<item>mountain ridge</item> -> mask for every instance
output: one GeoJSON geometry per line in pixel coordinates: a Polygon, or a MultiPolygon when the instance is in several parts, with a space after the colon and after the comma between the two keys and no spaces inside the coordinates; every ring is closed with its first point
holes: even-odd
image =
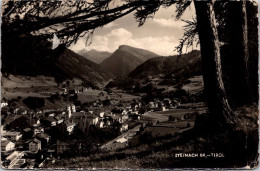
{"type": "Polygon", "coordinates": [[[93,49],[92,49],[88,51],[84,49],[81,50],[76,53],[78,54],[95,63],[99,64],[104,61],[104,60],[110,56],[111,56],[112,53],[110,53],[106,51],[100,51],[93,49]]]}
{"type": "Polygon", "coordinates": [[[4,76],[9,74],[18,75],[30,76],[34,77],[40,75],[46,76],[50,76],[55,78],[56,82],[60,82],[67,79],[78,78],[91,86],[99,85],[108,80],[112,77],[112,75],[103,70],[99,65],[81,56],[70,50],[66,47],[62,45],[53,50],[51,48],[51,42],[43,41],[41,39],[25,37],[17,42],[16,51],[11,50],[9,51],[4,51],[2,54],[2,72],[4,76]]]}
{"type": "Polygon", "coordinates": [[[116,76],[125,76],[133,70],[139,65],[149,59],[159,56],[159,55],[156,54],[147,50],[142,49],[133,47],[126,45],[121,45],[110,57],[106,59],[101,63],[100,64],[103,69],[110,72],[116,76]]]}
{"type": "Polygon", "coordinates": [[[129,77],[137,79],[142,79],[147,77],[148,76],[154,76],[160,74],[164,74],[166,75],[171,74],[180,75],[185,72],[185,74],[190,73],[190,72],[186,70],[191,70],[196,71],[192,69],[195,68],[197,73],[202,68],[199,66],[201,61],[200,56],[200,51],[195,50],[186,54],[170,56],[168,57],[159,57],[150,59],[141,64],[141,65],[137,66],[135,70],[128,74],[129,77]]]}

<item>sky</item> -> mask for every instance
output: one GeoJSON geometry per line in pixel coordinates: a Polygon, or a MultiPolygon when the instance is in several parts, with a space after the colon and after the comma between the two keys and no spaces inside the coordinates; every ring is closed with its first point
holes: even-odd
{"type": "MultiPolygon", "coordinates": [[[[138,28],[138,23],[134,18],[133,13],[132,13],[117,20],[108,24],[101,28],[96,29],[93,36],[91,45],[86,45],[86,37],[80,38],[77,43],[71,46],[70,49],[77,52],[83,49],[88,51],[92,49],[100,51],[104,51],[113,52],[121,45],[127,45],[148,50],[153,52],[159,55],[165,56],[177,54],[174,50],[178,44],[180,38],[182,38],[184,32],[182,27],[186,23],[180,20],[175,21],[175,6],[172,6],[166,9],[162,7],[158,10],[153,19],[147,19],[144,25],[138,28]]],[[[194,8],[193,3],[185,12],[181,19],[190,20],[196,17],[194,8]]]]}

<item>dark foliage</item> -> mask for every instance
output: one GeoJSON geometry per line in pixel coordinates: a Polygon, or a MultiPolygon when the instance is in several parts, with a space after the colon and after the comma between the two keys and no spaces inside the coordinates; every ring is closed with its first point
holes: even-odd
{"type": "Polygon", "coordinates": [[[142,64],[140,65],[133,71],[129,74],[129,77],[139,79],[143,79],[147,77],[148,76],[156,76],[160,74],[164,74],[165,76],[165,82],[173,81],[172,76],[174,79],[187,78],[188,78],[193,75],[197,75],[201,74],[201,65],[200,52],[195,50],[189,53],[180,55],[170,56],[167,58],[163,57],[159,57],[148,60],[142,64]]]}
{"type": "Polygon", "coordinates": [[[127,77],[118,77],[112,81],[109,82],[106,86],[106,88],[111,88],[116,87],[120,89],[128,90],[132,90],[135,85],[138,84],[138,81],[135,80],[131,78],[127,77]]]}
{"type": "Polygon", "coordinates": [[[30,96],[28,97],[24,99],[23,98],[23,103],[28,107],[31,109],[35,110],[40,108],[44,107],[45,103],[45,99],[40,97],[32,97],[30,96]]]}
{"type": "Polygon", "coordinates": [[[94,86],[96,82],[101,82],[109,79],[111,75],[102,70],[98,65],[90,61],[66,48],[61,46],[54,50],[50,49],[50,43],[42,41],[32,37],[23,37],[21,38],[14,35],[10,35],[7,40],[3,38],[2,49],[3,49],[2,54],[2,73],[10,73],[16,75],[24,75],[33,76],[42,75],[55,77],[56,82],[60,83],[67,79],[79,78],[83,80],[85,85],[90,86],[94,86]],[[12,46],[8,46],[11,42],[12,46]],[[14,51],[13,49],[17,49],[14,51]]]}

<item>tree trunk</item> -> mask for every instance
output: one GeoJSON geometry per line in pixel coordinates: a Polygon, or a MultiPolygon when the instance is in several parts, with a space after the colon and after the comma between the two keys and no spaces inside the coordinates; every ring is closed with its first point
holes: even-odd
{"type": "Polygon", "coordinates": [[[211,119],[215,122],[220,126],[224,126],[231,123],[234,123],[234,115],[229,105],[226,95],[222,78],[222,73],[219,42],[217,29],[216,24],[215,14],[213,8],[213,1],[199,1],[195,0],[194,3],[197,17],[197,21],[201,52],[203,71],[204,88],[209,112],[211,119]]]}
{"type": "Polygon", "coordinates": [[[248,58],[249,60],[248,43],[248,34],[246,4],[246,0],[236,1],[228,2],[228,18],[227,25],[229,40],[228,51],[229,51],[228,55],[230,67],[230,71],[229,75],[230,79],[230,99],[232,107],[236,108],[236,106],[240,106],[251,103],[251,93],[249,83],[248,58]]]}

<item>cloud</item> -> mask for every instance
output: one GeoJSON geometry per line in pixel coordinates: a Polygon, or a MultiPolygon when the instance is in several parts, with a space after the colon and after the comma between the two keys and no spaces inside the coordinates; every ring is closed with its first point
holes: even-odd
{"type": "Polygon", "coordinates": [[[113,22],[107,24],[102,28],[106,28],[106,29],[114,27],[118,25],[117,23],[113,22]]]}
{"type": "Polygon", "coordinates": [[[117,28],[119,29],[115,29],[110,32],[107,36],[107,37],[112,38],[117,38],[124,39],[122,40],[128,39],[132,37],[132,33],[129,31],[123,28],[117,28]]]}
{"type": "Polygon", "coordinates": [[[86,47],[85,45],[85,41],[84,39],[80,39],[75,46],[71,48],[72,50],[77,51],[87,48],[88,50],[93,49],[100,51],[104,51],[113,52],[121,45],[127,45],[148,50],[158,54],[159,55],[161,55],[166,56],[175,54],[178,52],[174,52],[175,47],[176,47],[180,41],[173,36],[154,36],[138,37],[134,37],[132,33],[129,31],[123,28],[117,28],[119,29],[114,29],[102,36],[100,35],[94,35],[91,45],[86,47]]]}
{"type": "Polygon", "coordinates": [[[163,27],[168,27],[182,29],[182,27],[186,24],[182,21],[176,21],[172,19],[156,18],[154,18],[153,21],[157,24],[163,27]]]}
{"type": "Polygon", "coordinates": [[[161,37],[154,37],[150,36],[148,37],[133,39],[132,39],[126,44],[128,45],[144,49],[151,51],[160,55],[166,56],[171,55],[174,53],[174,50],[178,43],[178,39],[177,41],[174,37],[165,36],[161,37]]]}
{"type": "Polygon", "coordinates": [[[177,44],[177,40],[173,37],[164,36],[162,37],[154,37],[150,36],[141,38],[134,38],[132,34],[132,33],[125,29],[121,28],[117,29],[114,29],[109,33],[104,36],[95,36],[93,40],[93,42],[88,49],[94,49],[102,51],[108,51],[113,52],[121,45],[127,45],[148,50],[149,50],[160,55],[169,55],[173,54],[174,49],[177,44]]]}

